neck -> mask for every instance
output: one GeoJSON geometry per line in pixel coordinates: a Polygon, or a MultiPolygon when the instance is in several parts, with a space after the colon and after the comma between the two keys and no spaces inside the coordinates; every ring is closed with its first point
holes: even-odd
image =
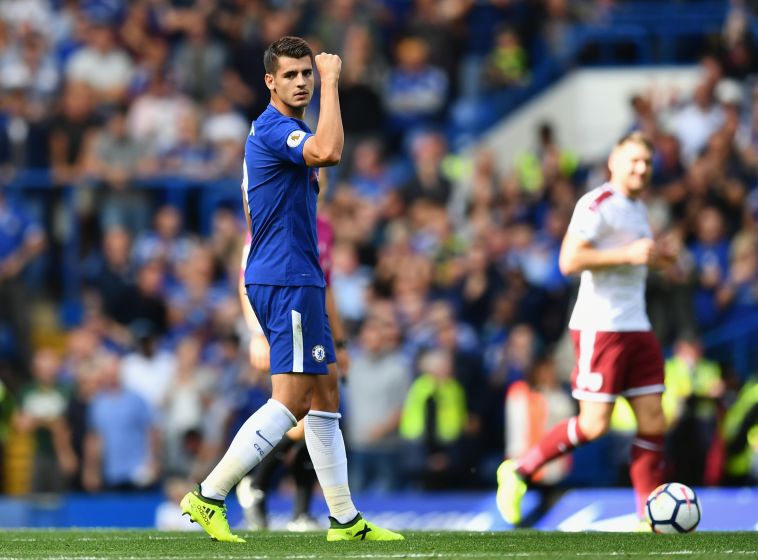
{"type": "Polygon", "coordinates": [[[279,112],[285,116],[299,119],[303,120],[305,112],[305,107],[293,107],[285,103],[279,98],[273,95],[271,97],[271,103],[279,112]]]}
{"type": "Polygon", "coordinates": [[[633,193],[627,188],[621,182],[612,180],[611,178],[610,183],[616,191],[628,198],[633,200],[638,199],[639,193],[633,193]]]}

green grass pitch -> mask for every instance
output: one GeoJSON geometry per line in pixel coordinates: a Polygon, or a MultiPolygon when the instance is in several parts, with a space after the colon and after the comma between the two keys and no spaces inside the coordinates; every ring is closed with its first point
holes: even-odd
{"type": "Polygon", "coordinates": [[[742,558],[758,558],[758,532],[708,532],[670,536],[628,533],[564,533],[527,531],[478,533],[464,532],[407,532],[405,542],[352,542],[326,543],[325,533],[240,533],[249,541],[244,544],[215,543],[201,533],[141,531],[79,530],[0,530],[0,558],[5,560],[26,559],[62,560],[67,559],[147,559],[164,560],[247,559],[251,560],[274,559],[320,560],[325,559],[457,559],[468,560],[509,558],[573,559],[644,558],[654,557],[695,559],[742,558]]]}

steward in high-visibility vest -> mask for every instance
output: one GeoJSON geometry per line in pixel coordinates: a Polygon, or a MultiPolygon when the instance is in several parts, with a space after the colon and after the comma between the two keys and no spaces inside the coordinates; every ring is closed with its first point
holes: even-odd
{"type": "Polygon", "coordinates": [[[453,443],[461,437],[467,421],[466,398],[463,388],[454,378],[441,379],[431,374],[425,373],[418,377],[413,383],[407,395],[399,427],[400,434],[404,439],[411,440],[419,439],[425,436],[433,438],[436,442],[444,444],[453,443]],[[436,412],[433,423],[434,434],[427,434],[427,405],[430,400],[434,402],[436,412]]]}
{"type": "Polygon", "coordinates": [[[727,456],[724,475],[732,482],[745,482],[751,479],[758,480],[758,378],[752,378],[747,381],[738,394],[737,399],[731,407],[726,412],[722,426],[722,434],[726,444],[727,456]]]}

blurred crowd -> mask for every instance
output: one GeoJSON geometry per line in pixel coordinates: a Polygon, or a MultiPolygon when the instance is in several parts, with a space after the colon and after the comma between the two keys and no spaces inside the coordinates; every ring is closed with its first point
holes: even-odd
{"type": "MultiPolygon", "coordinates": [[[[223,179],[239,181],[243,146],[251,122],[268,103],[261,55],[270,42],[288,33],[304,36],[316,51],[338,52],[343,58],[340,97],[347,141],[342,163],[330,172],[330,191],[320,210],[335,228],[332,286],[350,338],[351,363],[343,389],[344,422],[354,490],[487,488],[494,485],[494,472],[503,457],[521,454],[549,425],[576,412],[565,384],[574,361],[564,331],[576,283],[558,271],[559,246],[578,196],[606,179],[605,161],[580,161],[548,121],[535,130],[537,149],[514,146],[515,165],[500,172],[496,155],[483,148],[459,151],[446,134],[446,121],[457,98],[524,86],[534,57],[556,54],[570,25],[611,9],[614,2],[553,0],[218,0],[1,0],[0,9],[0,171],[7,182],[24,169],[48,170],[53,186],[39,208],[0,192],[0,348],[4,362],[0,380],[0,447],[25,433],[35,444],[28,490],[35,492],[151,488],[169,479],[198,480],[205,476],[242,422],[270,396],[269,375],[250,364],[238,290],[244,222],[238,202],[208,208],[210,228],[204,232],[168,196],[168,178],[182,177],[202,184],[223,179]],[[78,224],[81,314],[58,344],[32,344],[31,303],[58,297],[56,257],[30,292],[27,265],[64,244],[73,219],[78,224]],[[73,193],[75,216],[63,204],[63,193],[73,193]]],[[[672,477],[694,485],[758,480],[758,380],[705,348],[702,334],[754,322],[758,312],[758,90],[753,89],[758,68],[748,9],[736,1],[721,34],[701,60],[697,88],[665,97],[642,90],[630,100],[630,127],[650,134],[656,144],[653,183],[646,196],[654,232],[682,249],[676,266],[648,281],[649,314],[667,352],[666,408],[671,424],[672,477]]],[[[613,421],[619,450],[635,428],[621,402],[613,421]]],[[[558,461],[540,476],[545,485],[571,479],[572,463],[558,461]]],[[[610,482],[620,482],[622,451],[610,482]]],[[[306,117],[316,123],[317,97],[306,117]]]]}

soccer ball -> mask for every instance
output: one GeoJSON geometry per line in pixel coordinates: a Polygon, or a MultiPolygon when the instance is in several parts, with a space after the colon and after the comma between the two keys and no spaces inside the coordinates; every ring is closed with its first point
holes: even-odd
{"type": "Polygon", "coordinates": [[[659,485],[648,497],[646,503],[646,518],[655,533],[671,534],[676,533],[686,533],[694,531],[701,519],[701,508],[700,503],[694,491],[688,486],[676,482],[659,485]]]}

